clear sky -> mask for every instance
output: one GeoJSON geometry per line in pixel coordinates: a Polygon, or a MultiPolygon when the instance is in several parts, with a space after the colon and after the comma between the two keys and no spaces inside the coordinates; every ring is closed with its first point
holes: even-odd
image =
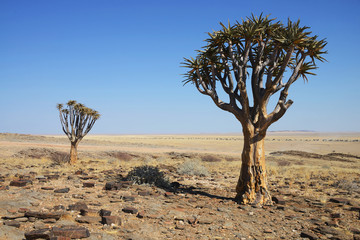
{"type": "Polygon", "coordinates": [[[327,38],[328,62],[319,64],[316,76],[310,76],[308,84],[299,79],[290,90],[290,98],[295,102],[282,119],[272,125],[271,130],[360,131],[359,78],[360,1],[352,0],[254,1],[230,0],[225,1],[213,0],[151,1],[101,0],[0,0],[0,132],[39,134],[62,134],[56,104],[73,99],[99,111],[102,115],[92,130],[92,134],[145,134],[168,133],[218,133],[241,132],[241,125],[232,115],[217,108],[209,97],[200,94],[193,85],[183,86],[181,75],[187,70],[179,66],[183,58],[197,55],[194,51],[205,45],[206,33],[220,28],[219,22],[234,22],[253,13],[257,15],[263,12],[282,21],[299,19],[321,38],[327,38]]]}

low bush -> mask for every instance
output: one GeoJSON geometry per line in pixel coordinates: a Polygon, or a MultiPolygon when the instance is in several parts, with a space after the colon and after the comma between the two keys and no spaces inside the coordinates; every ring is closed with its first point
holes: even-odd
{"type": "Polygon", "coordinates": [[[128,174],[126,178],[127,181],[131,181],[135,184],[146,184],[153,185],[159,187],[166,188],[170,186],[170,182],[165,177],[164,173],[160,171],[158,167],[149,166],[147,165],[143,165],[145,166],[141,166],[133,168],[128,174]]]}
{"type": "Polygon", "coordinates": [[[206,167],[202,165],[200,161],[192,159],[185,162],[178,167],[177,172],[180,174],[192,175],[201,176],[208,176],[209,174],[209,173],[206,167]]]}

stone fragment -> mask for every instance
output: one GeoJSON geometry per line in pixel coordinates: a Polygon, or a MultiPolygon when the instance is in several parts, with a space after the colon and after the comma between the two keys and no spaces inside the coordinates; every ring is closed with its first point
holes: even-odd
{"type": "Polygon", "coordinates": [[[70,190],[70,188],[61,188],[63,189],[57,189],[53,191],[56,193],[68,193],[70,190]]]}
{"type": "Polygon", "coordinates": [[[305,238],[309,238],[307,239],[314,240],[319,239],[316,234],[306,231],[302,232],[301,231],[300,237],[305,238]]]}
{"type": "Polygon", "coordinates": [[[59,220],[60,218],[63,214],[62,212],[36,212],[28,211],[30,212],[26,212],[25,215],[27,217],[34,217],[40,219],[54,219],[59,220]]]}
{"type": "Polygon", "coordinates": [[[121,183],[111,182],[107,182],[105,185],[105,190],[120,190],[122,187],[121,183]]]}
{"type": "Polygon", "coordinates": [[[82,217],[78,217],[74,220],[80,223],[94,224],[97,223],[101,222],[101,219],[103,219],[99,216],[80,216],[82,217]]]}
{"type": "Polygon", "coordinates": [[[91,188],[95,186],[95,182],[84,182],[83,185],[83,187],[87,188],[91,188]]]}
{"type": "Polygon", "coordinates": [[[42,190],[54,190],[54,188],[52,187],[41,187],[42,190]]]}
{"type": "Polygon", "coordinates": [[[26,215],[23,213],[15,213],[13,214],[9,215],[11,214],[1,217],[4,219],[11,219],[11,220],[24,217],[26,215]]]}
{"type": "Polygon", "coordinates": [[[136,217],[140,218],[144,218],[145,216],[145,212],[144,211],[140,211],[138,212],[136,217]]]}
{"type": "Polygon", "coordinates": [[[350,201],[349,199],[341,198],[330,198],[329,200],[330,202],[339,203],[347,204],[351,202],[350,201]]]}
{"type": "Polygon", "coordinates": [[[331,218],[341,218],[341,214],[339,213],[332,213],[331,216],[331,218]]]}
{"type": "Polygon", "coordinates": [[[20,213],[24,213],[30,211],[28,208],[19,208],[18,211],[20,213]]]}
{"type": "Polygon", "coordinates": [[[109,210],[102,209],[99,211],[99,215],[103,217],[104,216],[110,216],[111,215],[111,211],[109,210]]]}
{"type": "Polygon", "coordinates": [[[273,200],[276,204],[285,205],[285,201],[282,197],[278,196],[273,196],[272,198],[272,202],[273,200]]]}
{"type": "Polygon", "coordinates": [[[54,236],[49,239],[50,240],[71,240],[71,238],[70,237],[58,236],[54,236]]]}
{"type": "Polygon", "coordinates": [[[5,225],[18,228],[20,227],[20,222],[15,220],[7,220],[9,221],[4,221],[4,225],[5,225]]]}
{"type": "Polygon", "coordinates": [[[90,237],[90,233],[89,230],[83,227],[76,227],[69,226],[60,228],[56,227],[52,228],[52,234],[55,236],[69,237],[72,239],[78,239],[90,237]]]}
{"type": "Polygon", "coordinates": [[[57,220],[52,218],[47,218],[49,219],[44,219],[43,222],[46,223],[56,223],[57,220]]]}
{"type": "Polygon", "coordinates": [[[126,213],[136,214],[138,211],[136,208],[133,207],[126,207],[121,210],[126,213]]]}
{"type": "Polygon", "coordinates": [[[130,202],[135,201],[135,197],[131,196],[123,196],[122,199],[126,202],[130,202]]]}
{"type": "Polygon", "coordinates": [[[23,187],[27,185],[32,183],[32,181],[28,180],[14,180],[10,182],[10,186],[21,187],[23,187]]]}
{"type": "Polygon", "coordinates": [[[50,229],[37,229],[39,230],[34,230],[30,232],[25,233],[25,239],[28,240],[45,239],[50,239],[52,235],[50,229]]]}
{"type": "Polygon", "coordinates": [[[103,216],[102,219],[102,224],[106,224],[109,225],[113,224],[117,225],[121,225],[121,218],[117,216],[103,216]]]}
{"type": "Polygon", "coordinates": [[[47,174],[49,175],[44,175],[44,177],[45,177],[49,180],[55,180],[59,179],[60,175],[56,174],[47,174]]]}
{"type": "Polygon", "coordinates": [[[88,206],[83,202],[78,202],[74,204],[68,206],[68,210],[72,211],[70,210],[80,211],[82,209],[88,209],[88,206]]]}

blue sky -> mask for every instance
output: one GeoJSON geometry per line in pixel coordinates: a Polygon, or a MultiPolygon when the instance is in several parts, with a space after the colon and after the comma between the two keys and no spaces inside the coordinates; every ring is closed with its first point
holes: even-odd
{"type": "Polygon", "coordinates": [[[67,0],[30,0],[1,0],[0,5],[0,110],[0,132],[39,134],[62,134],[55,105],[73,99],[99,111],[103,115],[92,129],[92,134],[145,134],[168,133],[218,133],[241,132],[241,126],[232,115],[217,108],[209,97],[202,95],[191,85],[182,86],[182,75],[186,71],[180,65],[184,57],[196,56],[195,50],[202,47],[209,31],[219,30],[219,22],[234,22],[252,14],[269,14],[281,21],[301,19],[301,23],[311,27],[312,32],[328,40],[328,62],[319,64],[316,77],[310,76],[308,84],[300,80],[292,86],[289,97],[295,102],[284,117],[272,125],[271,130],[308,130],[337,132],[342,131],[360,131],[359,82],[358,63],[360,31],[359,0],[329,1],[225,1],[183,1],[67,0]]]}

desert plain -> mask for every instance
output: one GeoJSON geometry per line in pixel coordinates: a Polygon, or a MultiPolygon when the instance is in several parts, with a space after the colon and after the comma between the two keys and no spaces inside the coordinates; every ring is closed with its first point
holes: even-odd
{"type": "Polygon", "coordinates": [[[234,201],[236,185],[240,170],[243,138],[241,134],[154,135],[87,135],[78,147],[78,162],[71,166],[66,163],[71,142],[65,136],[49,135],[31,135],[4,133],[0,134],[0,239],[149,239],[346,239],[360,239],[360,133],[278,132],[268,132],[265,142],[268,182],[273,201],[271,206],[258,206],[240,205],[234,201]],[[167,184],[136,183],[129,178],[129,173],[134,169],[145,169],[145,165],[153,170],[153,174],[167,184]]]}

